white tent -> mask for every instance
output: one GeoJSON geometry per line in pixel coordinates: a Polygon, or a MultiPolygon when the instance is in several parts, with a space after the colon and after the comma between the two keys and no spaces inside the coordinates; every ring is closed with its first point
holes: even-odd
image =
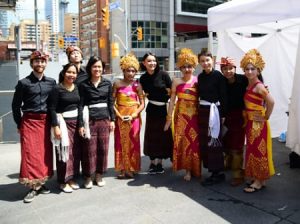
{"type": "MultiPolygon", "coordinates": [[[[265,82],[275,100],[275,105],[273,113],[270,119],[273,137],[277,136],[282,132],[288,130],[287,137],[287,146],[300,155],[300,93],[299,89],[300,83],[300,43],[300,4],[300,0],[234,0],[229,2],[213,7],[208,10],[208,28],[209,32],[217,32],[218,44],[217,61],[223,56],[231,56],[236,60],[239,68],[239,63],[244,53],[253,48],[257,48],[264,57],[266,64],[263,74],[265,82]],[[250,33],[267,34],[259,37],[250,37],[250,33]],[[290,114],[288,118],[286,114],[288,110],[290,114]]],[[[239,69],[238,72],[243,72],[239,69]]]]}

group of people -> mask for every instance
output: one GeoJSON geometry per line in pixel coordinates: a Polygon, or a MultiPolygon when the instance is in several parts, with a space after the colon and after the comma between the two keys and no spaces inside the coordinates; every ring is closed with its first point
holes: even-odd
{"type": "Polygon", "coordinates": [[[205,187],[225,180],[224,170],[229,167],[232,171],[231,186],[243,184],[246,176],[250,182],[244,191],[248,193],[256,192],[265,186],[265,182],[274,172],[272,157],[272,148],[268,121],[275,102],[263,82],[261,73],[265,64],[259,52],[255,49],[248,51],[240,62],[245,75],[236,74],[236,65],[233,59],[224,56],[220,61],[221,71],[214,70],[212,54],[205,49],[196,56],[191,49],[184,48],[179,52],[176,64],[182,75],[172,80],[168,74],[160,69],[157,58],[153,53],[146,53],[140,63],[132,52],[121,58],[120,65],[124,77],[112,83],[103,76],[105,64],[98,56],[92,56],[86,66],[82,66],[82,51],[77,47],[72,46],[65,49],[70,63],[65,65],[59,75],[58,85],[54,79],[45,76],[44,71],[47,64],[48,56],[39,50],[31,53],[30,64],[33,70],[29,76],[17,82],[12,104],[13,116],[20,134],[21,150],[21,165],[19,182],[31,188],[23,200],[27,203],[32,202],[37,195],[51,192],[44,184],[53,174],[53,150],[55,150],[56,159],[57,179],[60,188],[63,192],[70,193],[80,188],[78,180],[81,171],[84,178],[84,188],[89,189],[96,185],[102,188],[106,184],[102,174],[106,173],[110,132],[114,133],[115,168],[118,179],[134,178],[141,168],[141,155],[140,132],[142,123],[141,113],[145,107],[145,99],[147,99],[144,143],[143,150],[150,160],[148,174],[152,175],[164,173],[163,159],[171,158],[173,171],[185,170],[184,180],[190,181],[192,177],[200,177],[202,164],[212,174],[201,182],[205,187]],[[194,71],[199,62],[203,71],[196,77],[194,71]],[[138,80],[134,77],[140,69],[144,72],[138,80]],[[245,137],[246,135],[246,153],[243,157],[245,137]]]}

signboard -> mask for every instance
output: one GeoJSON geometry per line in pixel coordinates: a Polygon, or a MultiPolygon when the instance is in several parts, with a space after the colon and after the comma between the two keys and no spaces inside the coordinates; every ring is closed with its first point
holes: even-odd
{"type": "Polygon", "coordinates": [[[76,37],[64,37],[64,41],[73,42],[78,40],[78,38],[76,37]]]}
{"type": "Polygon", "coordinates": [[[115,1],[117,2],[113,2],[109,4],[109,11],[112,11],[120,7],[120,1],[115,1]]]}

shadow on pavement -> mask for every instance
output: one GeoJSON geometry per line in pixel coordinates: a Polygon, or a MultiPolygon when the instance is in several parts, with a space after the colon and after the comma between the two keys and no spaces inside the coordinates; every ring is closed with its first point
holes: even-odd
{"type": "MultiPolygon", "coordinates": [[[[284,144],[277,141],[277,139],[273,139],[273,156],[276,173],[267,183],[267,185],[263,190],[253,193],[244,193],[243,190],[246,184],[236,187],[232,187],[229,185],[231,172],[226,170],[226,180],[219,184],[207,187],[204,187],[200,184],[201,178],[194,178],[189,182],[183,181],[184,171],[177,172],[173,172],[169,161],[164,161],[165,173],[163,174],[150,175],[146,172],[148,168],[149,161],[148,157],[142,157],[143,171],[133,180],[128,182],[128,186],[135,187],[145,186],[149,185],[155,188],[167,188],[168,190],[181,193],[215,213],[231,223],[300,223],[300,169],[291,169],[289,166],[289,157],[290,149],[286,148],[284,144]]],[[[202,169],[202,179],[209,175],[206,169],[202,169]]]]}

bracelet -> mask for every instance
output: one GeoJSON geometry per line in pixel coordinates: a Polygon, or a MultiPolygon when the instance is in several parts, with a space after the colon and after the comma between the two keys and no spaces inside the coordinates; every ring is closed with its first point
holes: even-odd
{"type": "Polygon", "coordinates": [[[167,115],[166,117],[166,121],[172,121],[172,116],[171,115],[167,115]]]}

